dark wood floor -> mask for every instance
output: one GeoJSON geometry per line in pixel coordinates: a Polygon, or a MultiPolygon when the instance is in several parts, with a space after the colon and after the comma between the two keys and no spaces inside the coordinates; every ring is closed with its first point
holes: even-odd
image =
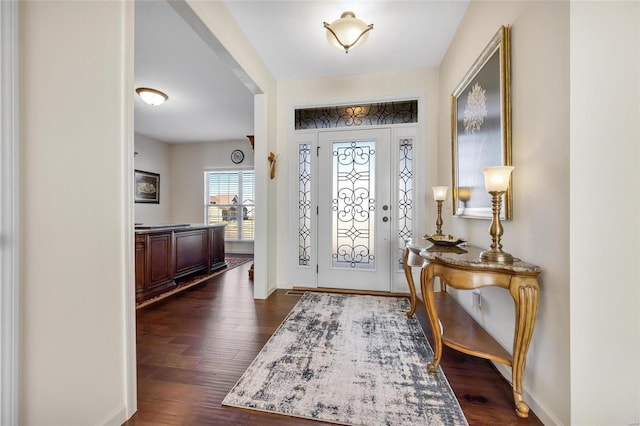
{"type": "MultiPolygon", "coordinates": [[[[300,297],[279,289],[267,301],[253,300],[253,284],[248,279],[248,269],[252,263],[247,263],[192,289],[137,311],[137,324],[138,412],[124,425],[321,425],[325,423],[220,406],[222,400],[300,297]]],[[[539,420],[532,412],[527,420],[515,416],[510,386],[488,361],[475,358],[445,348],[442,366],[470,425],[541,425],[539,420]]],[[[430,333],[424,309],[420,307],[417,314],[428,337],[430,333]]]]}

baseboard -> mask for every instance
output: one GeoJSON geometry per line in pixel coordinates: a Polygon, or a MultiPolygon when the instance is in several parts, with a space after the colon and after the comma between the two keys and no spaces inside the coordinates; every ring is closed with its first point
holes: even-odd
{"type": "MultiPolygon", "coordinates": [[[[527,403],[529,404],[530,408],[541,421],[543,424],[548,426],[553,425],[559,426],[563,424],[557,417],[543,406],[539,402],[525,387],[524,392],[524,396],[527,403]]],[[[494,366],[507,381],[511,384],[511,377],[512,373],[511,368],[505,365],[491,361],[494,366]]]]}
{"type": "Polygon", "coordinates": [[[281,283],[277,284],[277,289],[292,289],[293,287],[290,283],[286,282],[285,283],[281,283]]]}
{"type": "Polygon", "coordinates": [[[126,407],[123,407],[115,409],[105,417],[103,421],[98,422],[97,425],[112,426],[119,426],[128,420],[126,416],[126,407]]]}
{"type": "Polygon", "coordinates": [[[277,290],[277,287],[272,287],[267,289],[267,298],[277,290]]]}
{"type": "Polygon", "coordinates": [[[409,297],[409,293],[403,292],[396,292],[374,291],[362,290],[340,289],[332,288],[316,287],[305,287],[293,286],[293,290],[302,291],[318,292],[333,293],[345,294],[366,295],[380,296],[401,297],[409,297]]]}

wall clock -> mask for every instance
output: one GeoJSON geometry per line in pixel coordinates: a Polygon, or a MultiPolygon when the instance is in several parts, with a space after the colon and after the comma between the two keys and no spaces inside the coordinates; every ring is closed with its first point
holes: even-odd
{"type": "Polygon", "coordinates": [[[244,154],[242,150],[236,149],[231,154],[231,159],[234,164],[238,164],[242,163],[244,159],[244,154]]]}

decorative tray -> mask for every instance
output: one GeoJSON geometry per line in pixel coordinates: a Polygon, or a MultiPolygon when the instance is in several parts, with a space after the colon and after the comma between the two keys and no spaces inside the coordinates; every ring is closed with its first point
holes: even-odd
{"type": "Polygon", "coordinates": [[[426,234],[422,237],[436,245],[447,246],[456,246],[462,243],[467,241],[461,238],[450,235],[430,235],[426,234]]]}

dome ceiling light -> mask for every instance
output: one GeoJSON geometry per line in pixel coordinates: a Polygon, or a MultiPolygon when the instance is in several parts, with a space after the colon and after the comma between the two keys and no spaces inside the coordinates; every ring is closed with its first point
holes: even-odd
{"type": "Polygon", "coordinates": [[[362,44],[367,40],[369,33],[373,28],[373,24],[367,24],[361,20],[356,18],[355,14],[350,11],[343,12],[341,17],[330,24],[324,21],[324,28],[326,28],[326,34],[328,42],[337,47],[345,50],[347,54],[351,48],[362,44]]]}
{"type": "Polygon", "coordinates": [[[136,92],[141,98],[144,102],[150,105],[155,106],[160,105],[165,102],[169,98],[166,94],[160,91],[154,89],[148,88],[137,88],[136,92]]]}

